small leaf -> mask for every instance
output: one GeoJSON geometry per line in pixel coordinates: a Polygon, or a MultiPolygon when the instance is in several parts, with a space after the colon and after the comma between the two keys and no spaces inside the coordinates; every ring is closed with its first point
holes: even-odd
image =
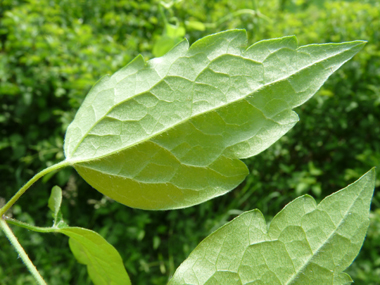
{"type": "Polygon", "coordinates": [[[48,201],[48,206],[49,208],[52,212],[54,220],[54,222],[55,224],[58,220],[58,214],[59,214],[62,201],[62,189],[58,186],[54,186],[52,189],[51,194],[48,201]]]}
{"type": "Polygon", "coordinates": [[[166,24],[165,29],[165,31],[166,35],[172,38],[183,38],[186,32],[185,28],[184,27],[168,24],[166,24]]]}
{"type": "Polygon", "coordinates": [[[155,57],[160,57],[167,53],[168,52],[176,45],[182,41],[186,31],[184,27],[168,24],[165,25],[165,30],[164,34],[157,39],[153,47],[153,48],[152,52],[155,57]]]}
{"type": "Polygon", "coordinates": [[[205,31],[206,27],[205,26],[202,22],[196,21],[187,21],[185,22],[187,30],[192,30],[205,31]]]}
{"type": "Polygon", "coordinates": [[[182,38],[173,38],[166,35],[163,35],[158,38],[153,47],[152,54],[157,57],[162,56],[172,49],[175,45],[182,41],[182,38]]]}
{"type": "Polygon", "coordinates": [[[375,183],[375,170],[373,169],[353,184],[327,197],[318,206],[313,198],[307,195],[299,197],[290,203],[274,217],[268,229],[263,216],[259,210],[255,210],[244,213],[209,236],[199,244],[186,260],[181,264],[168,284],[172,285],[193,284],[266,284],[270,285],[283,284],[311,284],[315,285],[336,284],[350,284],[352,280],[348,274],[342,272],[351,264],[359,252],[364,240],[369,223],[369,211],[375,183]]]}
{"type": "MultiPolygon", "coordinates": [[[[121,284],[130,285],[131,283],[127,271],[126,271],[121,257],[115,248],[96,232],[84,228],[74,227],[69,227],[63,220],[61,216],[59,221],[52,227],[38,227],[19,222],[12,222],[33,231],[43,233],[60,233],[69,237],[69,244],[70,248],[78,262],[87,265],[88,274],[95,285],[117,285],[121,284]]],[[[52,191],[57,197],[60,189],[58,186],[55,191],[52,191]]],[[[49,204],[56,205],[52,202],[49,200],[49,204]]],[[[57,209],[56,207],[52,209],[57,209]]]]}
{"type": "Polygon", "coordinates": [[[57,231],[70,237],[69,242],[70,248],[77,260],[81,263],[87,265],[88,274],[95,285],[117,285],[121,284],[130,285],[131,283],[128,275],[123,264],[122,259],[116,249],[111,245],[101,236],[95,232],[87,229],[76,227],[70,227],[57,230],[57,231]]]}
{"type": "Polygon", "coordinates": [[[310,45],[298,47],[294,36],[261,41],[247,48],[246,32],[242,30],[232,30],[205,37],[190,47],[185,39],[164,56],[145,62],[140,55],[125,67],[111,76],[104,77],[95,85],[87,96],[67,131],[64,146],[66,159],[86,181],[99,191],[117,201],[132,207],[147,209],[171,209],[191,206],[226,193],[242,182],[248,173],[247,167],[240,159],[251,157],[266,149],[292,128],[298,120],[298,116],[292,109],[302,104],[312,97],[330,75],[365,46],[363,40],[337,44],[310,45]]]}

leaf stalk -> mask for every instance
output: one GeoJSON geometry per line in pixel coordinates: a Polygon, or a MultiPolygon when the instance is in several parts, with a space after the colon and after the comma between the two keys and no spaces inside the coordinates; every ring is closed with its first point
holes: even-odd
{"type": "Polygon", "coordinates": [[[3,218],[7,223],[11,224],[27,229],[35,232],[46,233],[56,232],[57,228],[58,227],[44,227],[34,226],[23,222],[6,216],[3,216],[3,218]]]}
{"type": "Polygon", "coordinates": [[[65,167],[71,165],[69,164],[71,163],[65,160],[59,163],[53,165],[41,171],[31,178],[24,186],[20,188],[17,192],[0,210],[0,217],[2,217],[17,201],[36,181],[45,175],[51,172],[65,167]]]}

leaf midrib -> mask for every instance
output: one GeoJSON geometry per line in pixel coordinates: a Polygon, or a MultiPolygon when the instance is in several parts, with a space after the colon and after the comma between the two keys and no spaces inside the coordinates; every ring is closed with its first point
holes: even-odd
{"type": "MultiPolygon", "coordinates": [[[[75,154],[75,152],[79,146],[87,136],[92,129],[96,126],[96,124],[106,117],[113,109],[121,104],[125,103],[127,101],[137,97],[151,90],[169,76],[166,74],[160,80],[151,87],[149,89],[145,90],[117,103],[110,108],[105,115],[103,115],[100,119],[96,121],[80,140],[72,152],[75,154]]],[[[118,150],[119,151],[123,150],[129,147],[132,147],[137,144],[147,141],[153,137],[162,133],[166,131],[171,128],[186,122],[190,119],[202,114],[204,114],[211,110],[215,110],[217,108],[214,108],[195,115],[194,116],[190,115],[188,118],[181,121],[180,122],[150,136],[146,139],[127,146],[118,150]]],[[[262,63],[242,56],[238,56],[234,54],[225,53],[217,57],[212,60],[206,65],[202,71],[206,69],[209,65],[222,56],[228,55],[236,57],[243,58],[242,57],[246,59],[256,63],[262,65],[262,63]]],[[[168,73],[174,63],[178,61],[181,58],[186,58],[190,57],[185,55],[178,58],[172,63],[168,69],[168,73]]],[[[104,89],[98,92],[108,90],[114,90],[114,88],[107,88],[109,89],[104,89]]],[[[103,156],[97,158],[101,158],[107,155],[115,153],[111,152],[103,156]]],[[[195,81],[201,73],[201,71],[195,78],[193,84],[195,81]]],[[[224,105],[225,106],[229,104],[239,100],[232,101],[224,105]]],[[[177,77],[182,78],[184,77],[172,75],[170,77],[177,77]]],[[[193,112],[193,104],[191,104],[191,113],[193,112]]],[[[141,70],[137,70],[133,75],[138,73],[141,70]]],[[[119,80],[119,82],[125,79],[126,77],[119,80]]],[[[108,77],[112,79],[112,76],[108,77]]],[[[88,161],[87,159],[82,161],[88,161]]],[[[129,74],[129,76],[133,74],[129,74]]],[[[246,97],[250,95],[248,94],[246,97]]],[[[244,98],[239,98],[242,99],[244,98]]],[[[163,101],[165,100],[160,100],[163,101]]],[[[93,159],[88,159],[91,160],[93,159]]]]}
{"type": "MultiPolygon", "coordinates": [[[[186,119],[181,121],[150,136],[148,136],[144,139],[137,142],[118,149],[97,157],[93,157],[85,159],[65,159],[72,164],[102,159],[102,158],[116,153],[132,147],[141,143],[148,141],[154,137],[159,135],[165,132],[169,129],[173,128],[186,122],[196,117],[218,109],[219,108],[232,104],[241,100],[245,100],[249,96],[273,84],[283,81],[308,68],[316,64],[318,64],[342,54],[350,50],[360,44],[362,42],[357,42],[357,45],[348,47],[349,48],[339,52],[330,57],[327,57],[309,64],[298,70],[281,78],[264,84],[252,92],[243,97],[237,99],[229,102],[223,105],[212,108],[204,112],[199,113],[193,116],[190,116],[186,119]]],[[[126,101],[126,100],[116,104],[99,120],[90,128],[77,145],[72,152],[74,154],[79,146],[87,136],[88,134],[99,121],[106,117],[107,114],[116,106],[126,101]]],[[[243,58],[252,61],[256,63],[263,64],[263,63],[255,61],[249,58],[243,56],[239,56],[232,54],[225,53],[217,57],[211,61],[207,66],[208,66],[214,61],[222,56],[229,55],[236,57],[243,58]]],[[[149,89],[144,91],[143,93],[139,93],[127,99],[129,100],[132,99],[150,90],[165,79],[167,75],[149,89]]],[[[306,46],[301,46],[294,50],[298,52],[299,48],[303,48],[306,46]]],[[[171,64],[172,66],[178,59],[171,64]]],[[[106,90],[111,90],[109,89],[103,89],[106,90]]],[[[294,107],[293,105],[291,109],[294,107]]]]}

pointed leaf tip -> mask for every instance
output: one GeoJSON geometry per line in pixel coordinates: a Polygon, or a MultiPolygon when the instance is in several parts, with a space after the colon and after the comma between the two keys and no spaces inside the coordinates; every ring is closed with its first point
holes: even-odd
{"type": "Polygon", "coordinates": [[[250,211],[242,214],[213,233],[198,245],[186,260],[181,264],[168,284],[173,285],[192,284],[196,285],[209,284],[309,284],[349,284],[353,281],[348,274],[342,272],[350,265],[359,252],[365,237],[369,222],[369,209],[374,187],[375,173],[373,168],[357,181],[343,189],[327,197],[318,206],[313,198],[307,195],[297,198],[280,211],[271,222],[268,230],[262,214],[257,210],[250,211]]]}
{"type": "Polygon", "coordinates": [[[67,131],[65,141],[65,155],[81,176],[96,189],[115,200],[128,206],[145,209],[173,209],[191,206],[226,193],[242,182],[247,174],[247,168],[241,160],[258,154],[266,149],[292,128],[299,118],[292,109],[309,100],[331,74],[358,51],[357,47],[348,43],[338,44],[312,45],[298,48],[295,36],[262,41],[247,48],[247,39],[245,30],[233,30],[211,35],[199,40],[189,47],[186,41],[180,43],[164,56],[145,62],[141,56],[110,77],[105,77],[92,88],[67,131]]]}

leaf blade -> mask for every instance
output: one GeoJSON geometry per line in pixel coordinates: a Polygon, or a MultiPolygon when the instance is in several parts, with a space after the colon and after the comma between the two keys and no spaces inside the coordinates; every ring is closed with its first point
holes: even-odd
{"type": "Polygon", "coordinates": [[[95,285],[116,285],[123,284],[130,285],[131,283],[127,272],[124,266],[123,261],[117,250],[100,235],[97,233],[88,229],[77,227],[69,227],[62,218],[62,214],[60,210],[60,206],[62,201],[62,191],[60,187],[54,186],[52,190],[48,205],[54,216],[54,225],[51,227],[39,227],[27,224],[16,220],[8,220],[14,224],[36,232],[45,233],[60,233],[69,237],[69,245],[72,252],[76,259],[81,263],[87,265],[88,274],[95,285]]]}
{"type": "Polygon", "coordinates": [[[111,245],[101,236],[95,232],[84,228],[74,227],[67,227],[56,230],[58,232],[64,234],[70,238],[69,241],[70,248],[78,262],[87,265],[88,274],[95,285],[114,285],[123,284],[130,285],[131,283],[128,274],[125,269],[121,257],[115,248],[111,245]]]}
{"type": "Polygon", "coordinates": [[[260,211],[255,210],[244,213],[209,236],[201,242],[185,261],[181,264],[168,284],[172,285],[181,284],[213,284],[214,280],[231,280],[228,278],[238,278],[239,284],[250,284],[254,282],[261,284],[348,284],[353,281],[347,274],[342,273],[352,262],[358,253],[364,240],[369,222],[369,208],[374,189],[375,172],[373,168],[353,184],[325,198],[318,206],[313,199],[307,195],[298,198],[293,201],[277,214],[271,223],[268,230],[264,219],[260,211]],[[219,279],[227,271],[232,273],[225,279],[219,279]]]}
{"type": "Polygon", "coordinates": [[[54,223],[58,222],[58,217],[62,201],[62,189],[58,186],[54,186],[52,189],[51,194],[48,200],[48,206],[52,213],[54,219],[54,223]]]}
{"type": "Polygon", "coordinates": [[[247,40],[245,31],[233,30],[208,36],[196,42],[189,49],[187,41],[183,41],[163,57],[144,62],[139,56],[127,66],[110,77],[105,77],[93,87],[67,131],[65,143],[65,155],[84,179],[96,189],[117,201],[132,207],[147,209],[171,209],[187,207],[226,193],[241,183],[248,172],[246,166],[239,160],[258,154],[267,148],[293,127],[299,118],[292,109],[306,101],[317,91],[330,74],[361,49],[364,43],[360,41],[339,44],[313,45],[298,48],[295,36],[258,42],[246,50],[247,40]]]}

